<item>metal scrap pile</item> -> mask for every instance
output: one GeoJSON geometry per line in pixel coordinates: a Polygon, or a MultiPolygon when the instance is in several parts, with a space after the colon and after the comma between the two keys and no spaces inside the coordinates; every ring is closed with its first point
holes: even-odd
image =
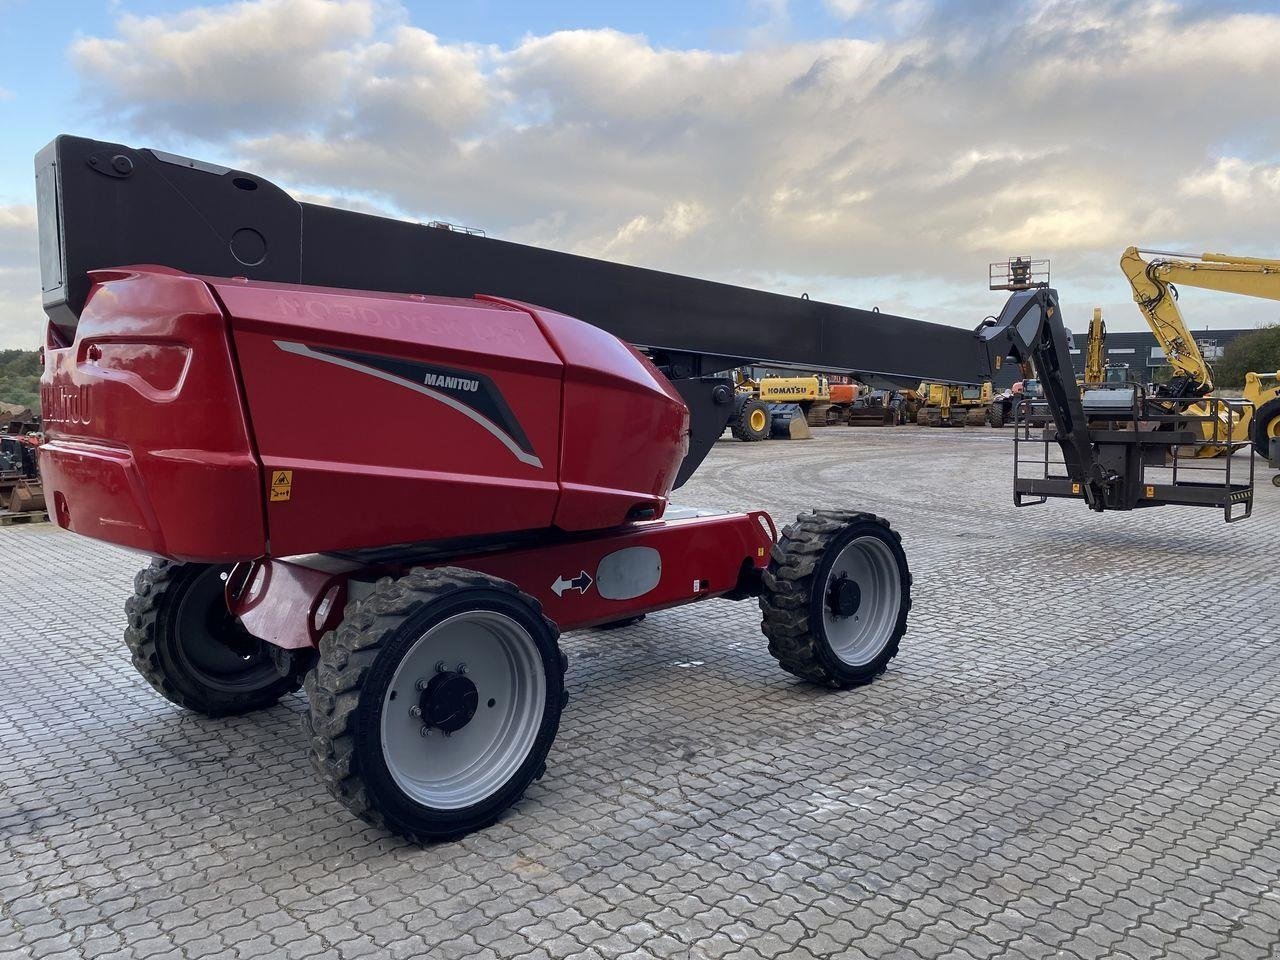
{"type": "Polygon", "coordinates": [[[46,505],[39,476],[38,451],[43,439],[39,421],[30,409],[7,404],[0,411],[0,509],[15,512],[43,511],[46,505]]]}

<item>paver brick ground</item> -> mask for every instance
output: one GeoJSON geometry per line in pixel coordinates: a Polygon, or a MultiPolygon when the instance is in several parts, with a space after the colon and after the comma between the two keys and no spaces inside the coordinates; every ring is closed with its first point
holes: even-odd
{"type": "Polygon", "coordinates": [[[317,784],[305,754],[300,695],[257,715],[214,722],[158,699],[128,664],[122,606],[141,558],[43,526],[0,527],[0,957],[167,957],[748,958],[1236,958],[1276,956],[1280,937],[1278,573],[1280,490],[1261,484],[1254,518],[1228,527],[1213,512],[1174,509],[1097,517],[1075,502],[1017,510],[1011,505],[1008,437],[997,432],[828,428],[808,443],[720,444],[679,500],[696,505],[770,509],[781,522],[807,507],[861,507],[888,517],[902,532],[917,581],[909,633],[888,673],[871,687],[833,694],[784,675],[767,655],[755,604],[718,601],[654,615],[633,629],[568,635],[570,703],[544,779],[494,828],[454,843],[421,850],[358,823],[317,784]]]}

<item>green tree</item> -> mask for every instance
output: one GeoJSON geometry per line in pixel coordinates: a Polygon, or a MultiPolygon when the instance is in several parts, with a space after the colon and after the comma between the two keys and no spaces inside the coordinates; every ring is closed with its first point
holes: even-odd
{"type": "Polygon", "coordinates": [[[8,349],[0,351],[0,402],[16,404],[28,407],[35,411],[39,411],[39,398],[38,383],[41,371],[37,351],[31,350],[8,349]]]}
{"type": "Polygon", "coordinates": [[[1223,356],[1213,367],[1215,385],[1222,388],[1235,389],[1243,387],[1246,372],[1273,372],[1280,368],[1280,324],[1271,324],[1245,334],[1230,342],[1225,349],[1223,356]]]}

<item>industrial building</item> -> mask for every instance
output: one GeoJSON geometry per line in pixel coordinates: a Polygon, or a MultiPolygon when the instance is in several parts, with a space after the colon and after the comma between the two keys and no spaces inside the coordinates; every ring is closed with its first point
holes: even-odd
{"type": "MultiPolygon", "coordinates": [[[[1160,370],[1169,366],[1165,354],[1150,331],[1108,331],[1106,343],[1106,360],[1109,365],[1123,365],[1128,367],[1129,379],[1144,383],[1156,381],[1160,370]]],[[[1221,359],[1227,344],[1242,335],[1253,331],[1249,328],[1205,330],[1195,334],[1205,359],[1211,363],[1221,359]]],[[[1083,330],[1073,334],[1074,346],[1071,352],[1072,360],[1078,375],[1083,375],[1084,361],[1084,348],[1088,332],[1083,330]]],[[[1002,389],[1012,384],[1019,376],[1017,367],[1006,367],[994,378],[994,387],[1002,389]]]]}

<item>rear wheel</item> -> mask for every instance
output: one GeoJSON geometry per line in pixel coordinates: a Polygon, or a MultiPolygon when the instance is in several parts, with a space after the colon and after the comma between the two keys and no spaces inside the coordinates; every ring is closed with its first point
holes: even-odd
{"type": "Polygon", "coordinates": [[[307,718],[314,762],[331,793],[358,817],[420,842],[457,837],[492,824],[545,770],[545,760],[556,735],[564,702],[564,658],[559,649],[557,628],[542,615],[539,604],[506,581],[458,568],[418,569],[399,579],[381,581],[367,599],[349,605],[343,623],[321,640],[321,662],[306,680],[310,708],[307,718]]]}
{"type": "Polygon", "coordinates": [[[1002,428],[1006,423],[1004,408],[1002,404],[993,404],[987,407],[986,416],[986,421],[989,426],[995,428],[1002,428]]]}
{"type": "Polygon", "coordinates": [[[224,595],[225,579],[232,566],[154,561],[135,576],[135,592],[126,603],[128,626],[124,635],[136,669],[163,697],[183,707],[210,716],[234,715],[269,706],[300,686],[308,657],[272,646],[251,635],[227,609],[224,595]]]}
{"type": "Polygon", "coordinates": [[[736,420],[734,434],[738,439],[750,442],[761,441],[768,437],[770,429],[770,414],[767,405],[758,399],[748,399],[743,403],[736,420]]]}
{"type": "Polygon", "coordinates": [[[847,688],[871,682],[897,653],[910,607],[911,576],[898,534],[881,518],[865,513],[821,511],[804,514],[786,527],[770,558],[760,602],[763,614],[762,632],[769,638],[769,650],[785,670],[805,679],[834,688],[847,688]]]}
{"type": "Polygon", "coordinates": [[[1269,457],[1269,444],[1271,438],[1280,436],[1280,396],[1265,403],[1256,410],[1250,428],[1250,438],[1258,455],[1264,458],[1269,457]]]}

